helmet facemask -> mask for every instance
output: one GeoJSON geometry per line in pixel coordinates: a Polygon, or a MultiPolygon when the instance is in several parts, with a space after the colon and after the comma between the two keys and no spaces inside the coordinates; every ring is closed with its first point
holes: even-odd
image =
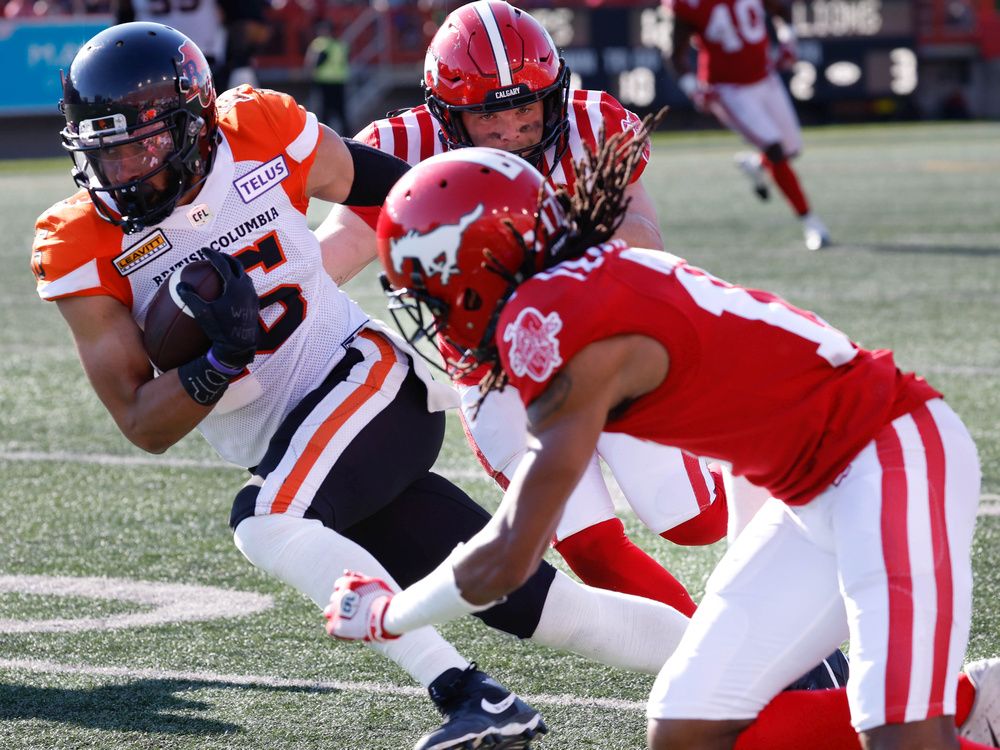
{"type": "Polygon", "coordinates": [[[204,120],[194,116],[186,109],[174,109],[128,128],[124,115],[117,114],[68,124],[61,133],[64,148],[68,150],[74,163],[72,174],[77,185],[88,191],[95,206],[102,218],[123,228],[126,233],[138,232],[167,218],[186,192],[195,186],[206,170],[199,149],[199,135],[204,128],[204,120]]]}
{"type": "Polygon", "coordinates": [[[569,127],[567,115],[570,77],[568,68],[560,58],[559,74],[551,86],[531,92],[524,83],[518,86],[522,91],[502,100],[490,101],[488,97],[482,104],[454,105],[445,102],[424,85],[425,99],[428,109],[441,125],[440,139],[447,150],[474,146],[462,121],[462,113],[483,114],[512,110],[539,101],[543,101],[543,137],[538,143],[510,152],[524,159],[538,168],[546,151],[555,146],[556,150],[551,161],[549,172],[556,166],[568,146],[567,134],[569,127]]]}

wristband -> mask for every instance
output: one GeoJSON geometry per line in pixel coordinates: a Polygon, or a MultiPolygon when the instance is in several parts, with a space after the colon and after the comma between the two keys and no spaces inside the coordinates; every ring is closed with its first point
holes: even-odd
{"type": "Polygon", "coordinates": [[[474,605],[463,598],[455,580],[451,555],[444,562],[428,575],[394,596],[382,614],[382,629],[389,634],[402,634],[426,625],[447,622],[462,616],[491,608],[504,599],[481,605],[474,605]]]}
{"type": "Polygon", "coordinates": [[[180,366],[177,371],[183,388],[196,403],[203,405],[211,405],[216,403],[222,396],[228,387],[231,375],[214,365],[208,353],[180,366]]]}
{"type": "Polygon", "coordinates": [[[696,76],[692,73],[686,73],[680,77],[677,83],[682,92],[690,99],[693,99],[695,92],[698,90],[699,86],[696,76]]]}
{"type": "Polygon", "coordinates": [[[219,360],[213,351],[214,347],[212,347],[205,355],[210,365],[214,368],[228,377],[234,377],[242,373],[244,368],[232,368],[219,360]]]}

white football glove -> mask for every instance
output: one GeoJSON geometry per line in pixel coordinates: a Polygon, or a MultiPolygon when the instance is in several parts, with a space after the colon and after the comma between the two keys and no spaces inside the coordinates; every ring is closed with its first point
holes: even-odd
{"type": "Polygon", "coordinates": [[[369,577],[353,571],[345,570],[344,575],[337,579],[328,606],[323,610],[327,621],[325,628],[330,636],[342,640],[373,642],[385,642],[400,637],[386,631],[383,623],[386,610],[394,594],[387,584],[381,579],[369,577]]]}

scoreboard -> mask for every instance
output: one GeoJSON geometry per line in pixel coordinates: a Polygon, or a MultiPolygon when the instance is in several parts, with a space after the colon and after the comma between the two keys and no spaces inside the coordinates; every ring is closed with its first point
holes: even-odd
{"type": "Polygon", "coordinates": [[[792,18],[799,40],[799,62],[795,65],[789,85],[792,95],[801,101],[866,100],[907,97],[915,92],[918,82],[918,68],[915,41],[916,34],[915,3],[908,0],[797,0],[792,5],[792,18]]]}
{"type": "MultiPolygon", "coordinates": [[[[918,83],[915,6],[913,0],[793,0],[792,19],[799,39],[799,59],[787,80],[792,96],[804,104],[817,105],[811,109],[849,111],[851,104],[859,112],[896,111],[915,90],[918,83]]],[[[653,0],[649,5],[530,7],[530,11],[549,31],[572,71],[574,86],[607,90],[631,109],[643,114],[665,105],[688,109],[690,105],[677,87],[666,61],[671,51],[672,17],[653,0]]]]}

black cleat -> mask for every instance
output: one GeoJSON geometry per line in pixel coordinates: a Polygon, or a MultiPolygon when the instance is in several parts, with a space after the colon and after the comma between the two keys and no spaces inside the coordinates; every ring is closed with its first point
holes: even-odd
{"type": "Polygon", "coordinates": [[[516,695],[479,670],[472,664],[467,670],[449,669],[428,687],[431,698],[445,718],[444,723],[437,729],[423,736],[414,746],[414,750],[439,750],[488,748],[492,750],[529,750],[531,738],[548,732],[541,715],[516,695]]]}

